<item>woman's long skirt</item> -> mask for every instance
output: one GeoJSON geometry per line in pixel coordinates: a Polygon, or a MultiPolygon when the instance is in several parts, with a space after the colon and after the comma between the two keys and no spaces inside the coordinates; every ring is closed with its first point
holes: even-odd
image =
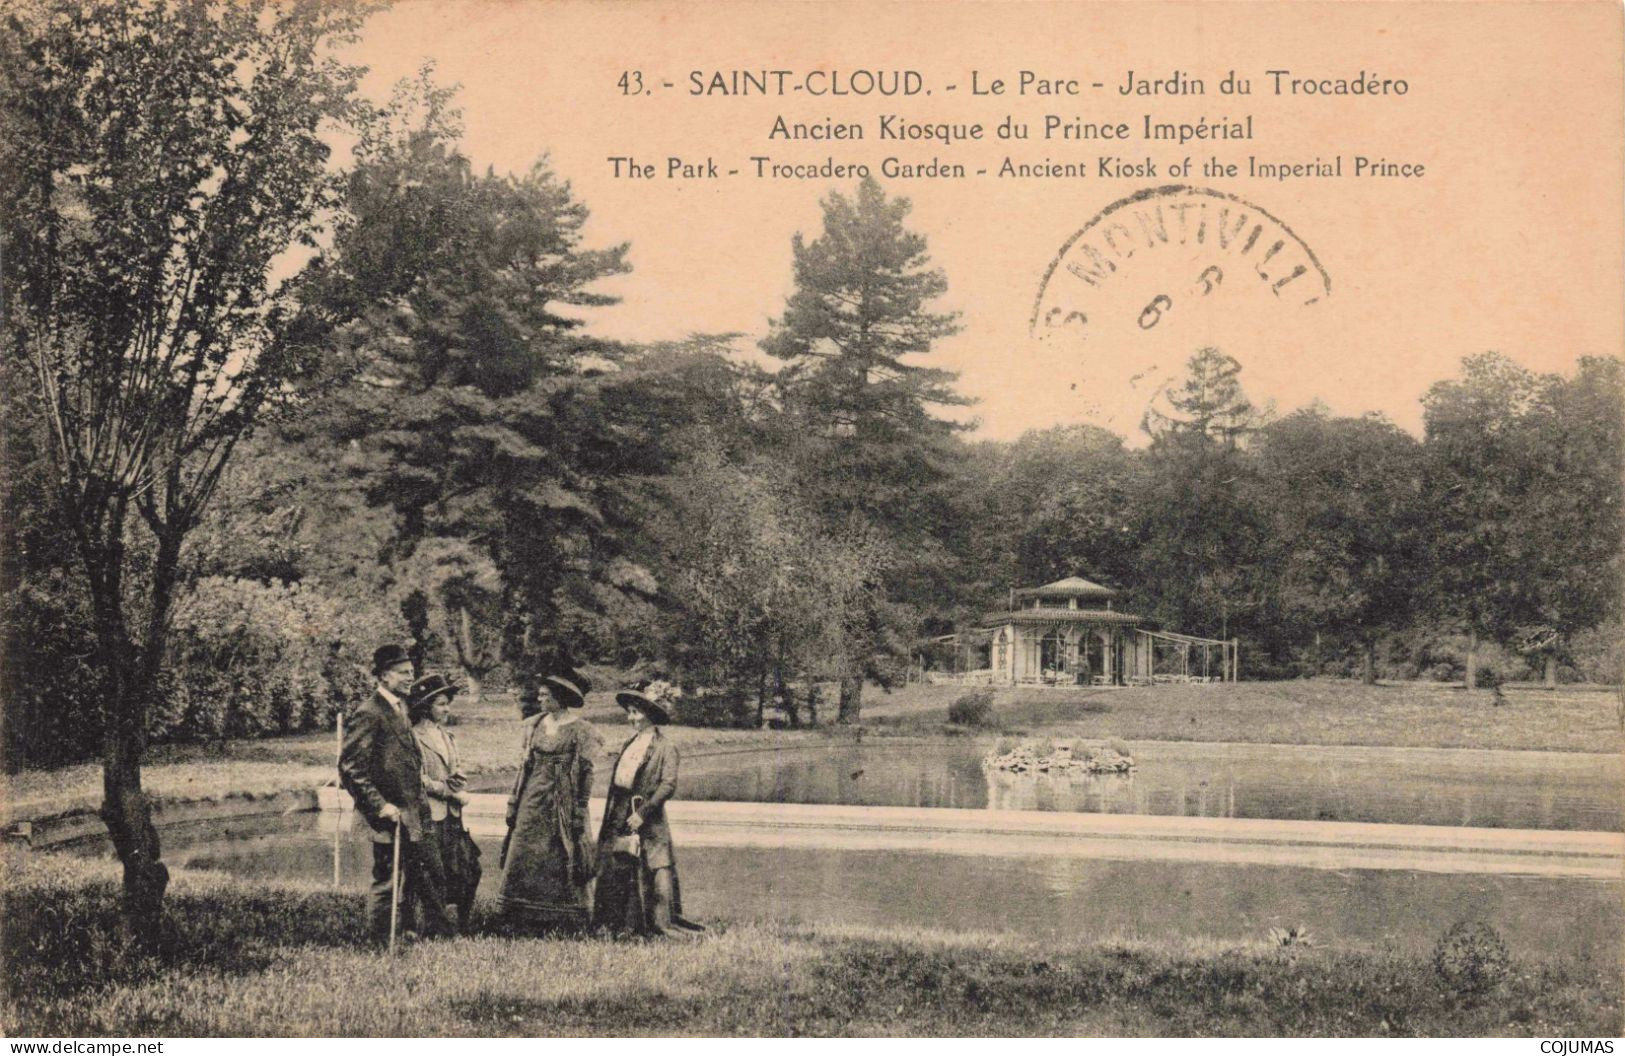
{"type": "MultiPolygon", "coordinates": [[[[671,925],[691,931],[696,927],[682,917],[681,896],[673,850],[667,832],[654,840],[644,838],[639,856],[635,858],[609,852],[607,842],[600,845],[597,884],[594,897],[593,925],[619,933],[652,934],[658,931],[654,917],[653,875],[656,868],[670,868],[672,884],[671,925]]],[[[631,797],[622,789],[614,788],[606,806],[603,833],[620,836],[626,832],[625,822],[631,811],[631,797]]]]}
{"type": "Polygon", "coordinates": [[[482,875],[481,852],[468,832],[461,818],[449,814],[440,824],[440,848],[447,903],[457,907],[460,928],[466,932],[475,895],[482,875]]]}
{"type": "Polygon", "coordinates": [[[505,859],[499,909],[512,925],[525,929],[580,929],[588,923],[590,907],[588,886],[592,877],[592,849],[578,832],[573,832],[575,809],[569,784],[549,768],[532,772],[520,792],[520,800],[505,859]]]}

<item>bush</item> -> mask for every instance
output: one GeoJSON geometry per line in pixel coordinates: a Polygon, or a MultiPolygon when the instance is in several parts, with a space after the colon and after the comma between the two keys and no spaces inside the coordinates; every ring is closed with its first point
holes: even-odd
{"type": "Polygon", "coordinates": [[[5,764],[12,772],[25,766],[57,766],[92,757],[100,747],[101,667],[85,589],[71,576],[71,569],[48,569],[18,579],[0,600],[0,653],[6,660],[0,667],[0,722],[4,727],[5,764]]]}
{"type": "Polygon", "coordinates": [[[1618,685],[1625,666],[1625,622],[1611,621],[1598,627],[1576,634],[1569,644],[1572,661],[1568,667],[1570,676],[1589,683],[1618,685]]]}
{"type": "Polygon", "coordinates": [[[993,694],[991,690],[983,689],[963,694],[951,703],[948,710],[948,721],[954,725],[979,727],[990,725],[993,713],[993,694]]]}
{"type": "Polygon", "coordinates": [[[755,726],[755,703],[753,697],[741,689],[719,688],[702,688],[684,694],[679,702],[677,721],[686,726],[717,728],[748,728],[755,726]]]}
{"type": "Polygon", "coordinates": [[[1481,997],[1499,985],[1508,976],[1510,959],[1504,943],[1496,930],[1485,922],[1463,921],[1450,926],[1432,952],[1434,967],[1447,986],[1460,996],[1481,997]]]}
{"type": "Polygon", "coordinates": [[[204,577],[177,599],[159,706],[152,716],[150,732],[157,739],[190,740],[293,732],[330,725],[337,711],[363,698],[370,688],[370,653],[379,641],[405,638],[397,617],[382,607],[350,604],[299,584],[264,583],[225,577],[204,577]]]}
{"type": "MultiPolygon", "coordinates": [[[[1387,660],[1378,666],[1380,677],[1446,682],[1462,682],[1465,678],[1467,635],[1427,625],[1420,625],[1387,639],[1387,660]]],[[[1486,671],[1495,670],[1505,680],[1522,680],[1536,675],[1525,657],[1495,642],[1479,641],[1476,653],[1477,668],[1481,679],[1486,671]]]]}

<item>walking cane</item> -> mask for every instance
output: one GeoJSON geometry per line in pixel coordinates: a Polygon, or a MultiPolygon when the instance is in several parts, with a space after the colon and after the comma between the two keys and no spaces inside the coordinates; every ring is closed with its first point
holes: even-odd
{"type": "Polygon", "coordinates": [[[399,906],[400,837],[401,829],[401,821],[398,816],[395,823],[392,859],[391,913],[390,920],[389,951],[392,955],[395,951],[399,906]]]}

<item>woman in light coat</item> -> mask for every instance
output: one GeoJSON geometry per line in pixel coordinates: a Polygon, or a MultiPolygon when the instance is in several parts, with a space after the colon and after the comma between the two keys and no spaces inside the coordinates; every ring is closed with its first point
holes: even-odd
{"type": "Polygon", "coordinates": [[[423,783],[429,806],[428,844],[440,855],[446,903],[456,906],[460,930],[467,931],[474,897],[481,877],[480,851],[463,824],[462,812],[470,797],[464,790],[468,779],[462,770],[455,740],[445,725],[458,688],[439,675],[429,675],[412,686],[410,712],[423,760],[423,783]]]}

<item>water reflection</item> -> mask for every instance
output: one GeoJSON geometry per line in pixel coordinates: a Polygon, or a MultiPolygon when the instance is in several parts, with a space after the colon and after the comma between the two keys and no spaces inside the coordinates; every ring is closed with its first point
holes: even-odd
{"type": "Polygon", "coordinates": [[[1004,773],[986,773],[989,808],[999,810],[1034,810],[1102,813],[1146,813],[1143,787],[1137,790],[1134,774],[1088,774],[1004,773]]]}
{"type": "MultiPolygon", "coordinates": [[[[1590,754],[1146,742],[1132,745],[1138,768],[1131,773],[1058,778],[1041,775],[985,775],[980,762],[991,746],[981,741],[943,744],[875,745],[733,753],[685,760],[679,796],[698,800],[1004,809],[1608,831],[1621,830],[1621,762],[1615,757],[1590,754]]],[[[505,789],[504,780],[494,779],[487,787],[505,789]]]]}

